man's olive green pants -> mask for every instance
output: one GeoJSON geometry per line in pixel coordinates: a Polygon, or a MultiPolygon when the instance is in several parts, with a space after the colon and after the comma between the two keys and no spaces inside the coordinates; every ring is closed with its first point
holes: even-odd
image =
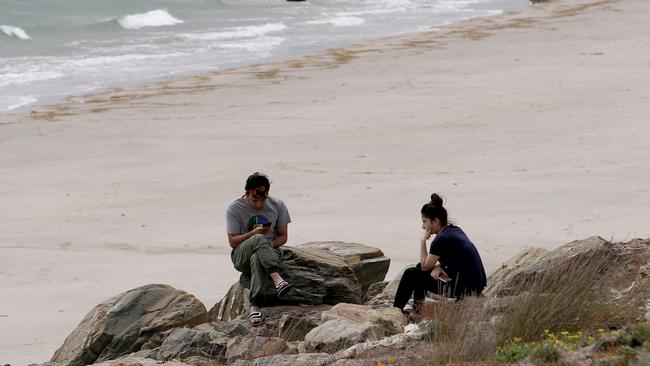
{"type": "Polygon", "coordinates": [[[231,252],[231,258],[236,270],[250,276],[251,280],[250,293],[250,303],[254,306],[264,306],[264,289],[271,281],[270,274],[279,271],[280,255],[279,249],[273,248],[271,242],[264,236],[260,234],[256,234],[240,244],[231,252]]]}

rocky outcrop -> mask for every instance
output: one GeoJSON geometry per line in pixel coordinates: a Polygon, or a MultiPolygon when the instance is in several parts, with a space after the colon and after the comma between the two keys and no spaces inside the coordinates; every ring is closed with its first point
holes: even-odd
{"type": "MultiPolygon", "coordinates": [[[[292,299],[296,304],[263,307],[266,324],[254,328],[245,318],[233,319],[246,312],[247,289],[240,283],[235,284],[223,300],[212,309],[212,319],[222,317],[230,319],[209,321],[205,307],[192,296],[164,285],[148,285],[117,296],[95,307],[69,337],[48,366],[84,365],[97,361],[103,366],[142,366],[158,364],[174,366],[220,366],[225,364],[242,366],[291,365],[353,365],[374,354],[404,349],[411,342],[426,342],[438,323],[428,320],[408,325],[406,317],[392,305],[400,276],[389,282],[382,281],[385,274],[381,252],[356,243],[307,243],[306,245],[282,250],[285,275],[299,290],[292,299]],[[368,267],[378,269],[381,274],[372,274],[368,267]],[[371,278],[379,281],[366,285],[371,278]],[[309,301],[320,305],[304,305],[309,301]],[[360,299],[369,299],[359,306],[360,299]],[[368,289],[364,297],[363,288],[368,289]]],[[[475,299],[477,308],[486,310],[485,317],[471,324],[472,328],[492,329],[528,299],[535,300],[522,316],[530,317],[529,309],[550,309],[545,305],[538,306],[538,300],[562,298],[567,299],[577,298],[575,290],[585,290],[600,304],[613,305],[613,312],[636,311],[636,319],[650,318],[650,240],[635,240],[625,243],[611,243],[598,236],[566,244],[554,250],[530,249],[514,257],[491,275],[488,281],[487,298],[475,299]]],[[[425,304],[434,306],[438,311],[462,304],[442,297],[430,297],[425,304]]],[[[581,309],[594,302],[554,302],[562,315],[570,308],[581,309]]],[[[268,296],[274,297],[274,288],[268,296]]]]}
{"type": "Polygon", "coordinates": [[[330,309],[328,304],[318,306],[279,306],[265,309],[266,322],[264,326],[254,327],[249,324],[247,320],[218,321],[201,324],[192,328],[182,327],[159,333],[149,339],[134,356],[154,359],[160,362],[180,359],[185,360],[194,359],[196,363],[214,362],[221,364],[229,364],[241,359],[247,360],[279,354],[288,354],[297,353],[297,348],[289,345],[288,340],[303,340],[307,331],[320,324],[321,313],[330,309]],[[292,329],[291,320],[295,321],[294,326],[307,326],[306,329],[292,329]]]}
{"type": "Polygon", "coordinates": [[[66,366],[80,366],[117,358],[139,350],[153,335],[170,329],[187,325],[196,325],[207,321],[206,307],[194,296],[166,285],[153,284],[140,287],[116,296],[101,303],[91,310],[55,353],[51,361],[66,366]]]}
{"type": "Polygon", "coordinates": [[[594,298],[598,298],[619,309],[622,316],[625,311],[625,319],[644,320],[650,312],[650,239],[635,239],[625,243],[613,243],[598,237],[592,237],[571,242],[550,251],[530,249],[516,256],[488,277],[488,287],[484,293],[493,300],[493,306],[501,311],[507,311],[511,304],[515,304],[534,293],[555,296],[559,293],[564,293],[575,284],[587,284],[578,290],[594,298]]]}
{"type": "MultiPolygon", "coordinates": [[[[295,286],[281,300],[277,298],[275,289],[270,281],[266,290],[265,301],[270,306],[284,304],[305,304],[309,305],[347,303],[360,303],[368,287],[374,282],[383,280],[391,261],[378,249],[355,243],[331,242],[314,242],[301,245],[281,248],[281,272],[284,278],[295,286]]],[[[236,319],[247,312],[249,306],[247,288],[249,280],[243,275],[239,282],[231,287],[224,298],[209,311],[211,321],[236,319]]]]}

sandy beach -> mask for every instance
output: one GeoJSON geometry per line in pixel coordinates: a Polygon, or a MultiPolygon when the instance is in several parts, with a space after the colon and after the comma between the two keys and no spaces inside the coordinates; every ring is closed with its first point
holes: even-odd
{"type": "Polygon", "coordinates": [[[478,247],[489,273],[518,251],[531,246],[553,248],[570,241],[596,235],[617,241],[650,236],[650,56],[649,2],[641,0],[562,0],[533,6],[524,12],[466,21],[430,32],[368,41],[342,49],[270,65],[261,65],[156,84],[121,88],[73,99],[55,106],[43,106],[0,115],[0,364],[22,365],[46,361],[91,307],[109,297],[146,283],[166,283],[196,295],[210,309],[239,276],[231,266],[225,231],[225,205],[242,194],[245,177],[256,170],[268,174],[272,181],[271,195],[284,199],[292,217],[288,245],[325,240],[353,241],[379,247],[393,260],[388,278],[418,258],[419,209],[433,191],[446,197],[451,219],[465,230],[478,247]]]}

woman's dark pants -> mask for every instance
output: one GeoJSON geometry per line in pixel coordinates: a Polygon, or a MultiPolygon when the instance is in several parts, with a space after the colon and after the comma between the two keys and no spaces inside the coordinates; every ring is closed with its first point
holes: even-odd
{"type": "Polygon", "coordinates": [[[438,294],[445,294],[448,287],[447,284],[439,280],[436,280],[431,277],[431,270],[427,271],[423,271],[420,264],[416,266],[405,270],[398,286],[393,306],[402,310],[412,296],[415,302],[423,301],[425,297],[425,291],[429,291],[438,294]]]}

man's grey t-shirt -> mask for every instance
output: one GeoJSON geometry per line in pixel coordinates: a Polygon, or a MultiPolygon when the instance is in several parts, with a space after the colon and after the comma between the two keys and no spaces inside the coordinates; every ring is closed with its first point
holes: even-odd
{"type": "Polygon", "coordinates": [[[264,208],[260,211],[256,211],[245,202],[243,197],[238,198],[229,203],[227,207],[226,214],[227,233],[239,235],[246,233],[254,229],[255,225],[270,222],[273,229],[265,236],[270,240],[276,239],[276,231],[278,227],[286,226],[291,220],[286,206],[282,200],[269,196],[266,201],[264,208]]]}

